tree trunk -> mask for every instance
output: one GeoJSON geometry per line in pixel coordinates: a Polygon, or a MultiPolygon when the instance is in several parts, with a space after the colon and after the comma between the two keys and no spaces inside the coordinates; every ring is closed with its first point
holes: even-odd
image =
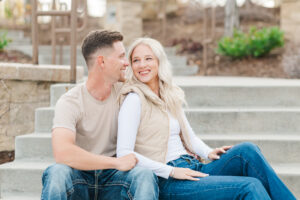
{"type": "Polygon", "coordinates": [[[228,0],[226,1],[225,10],[225,30],[224,35],[227,36],[232,36],[235,28],[238,29],[239,27],[239,13],[238,8],[236,2],[236,0],[228,0]]]}

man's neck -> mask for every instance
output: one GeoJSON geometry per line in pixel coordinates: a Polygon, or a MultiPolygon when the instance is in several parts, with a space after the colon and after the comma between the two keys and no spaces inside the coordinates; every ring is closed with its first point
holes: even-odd
{"type": "Polygon", "coordinates": [[[113,83],[111,83],[107,81],[102,77],[95,77],[89,76],[87,80],[86,85],[88,92],[96,99],[100,101],[104,101],[105,100],[110,96],[113,83]]]}

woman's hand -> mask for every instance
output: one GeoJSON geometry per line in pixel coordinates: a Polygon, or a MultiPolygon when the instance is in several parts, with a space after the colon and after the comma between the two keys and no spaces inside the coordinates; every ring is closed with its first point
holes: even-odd
{"type": "Polygon", "coordinates": [[[226,151],[233,147],[232,145],[230,146],[223,146],[219,148],[217,148],[212,151],[208,154],[208,158],[211,160],[216,160],[220,158],[220,155],[224,154],[225,152],[226,154],[226,151]]]}
{"type": "Polygon", "coordinates": [[[192,170],[188,168],[180,168],[174,167],[171,172],[170,176],[176,179],[186,180],[190,180],[197,181],[200,179],[194,177],[203,177],[210,176],[207,174],[192,170]]]}

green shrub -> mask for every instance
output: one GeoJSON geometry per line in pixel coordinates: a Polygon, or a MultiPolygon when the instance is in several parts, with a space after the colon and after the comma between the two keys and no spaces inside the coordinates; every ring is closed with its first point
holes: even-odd
{"type": "Polygon", "coordinates": [[[9,44],[10,41],[11,43],[11,39],[9,39],[6,37],[7,33],[8,32],[0,31],[0,51],[3,51],[5,47],[9,44]]]}
{"type": "Polygon", "coordinates": [[[253,26],[248,33],[244,33],[240,31],[235,30],[233,36],[234,37],[224,37],[218,42],[218,46],[217,53],[234,58],[240,58],[249,56],[260,57],[265,55],[269,53],[273,49],[277,47],[282,47],[284,44],[283,32],[276,27],[268,28],[264,28],[259,30],[253,26]]]}

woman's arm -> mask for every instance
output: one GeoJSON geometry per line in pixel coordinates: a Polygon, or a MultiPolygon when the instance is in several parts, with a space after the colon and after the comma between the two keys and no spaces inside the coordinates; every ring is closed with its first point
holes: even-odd
{"type": "Polygon", "coordinates": [[[190,136],[190,140],[192,145],[193,151],[198,155],[203,158],[211,160],[216,160],[220,158],[220,155],[226,153],[226,151],[233,147],[231,146],[223,146],[219,148],[212,149],[207,145],[198,137],[196,136],[187,119],[185,114],[183,114],[184,116],[184,120],[187,127],[189,136],[190,136]]]}
{"type": "Polygon", "coordinates": [[[143,167],[152,170],[156,175],[166,179],[170,176],[176,179],[193,180],[200,180],[194,177],[204,177],[208,175],[206,174],[186,168],[182,168],[172,167],[162,163],[154,161],[138,153],[134,152],[134,148],[139,125],[140,121],[141,109],[141,105],[140,98],[136,93],[131,93],[127,95],[127,96],[122,105],[119,113],[118,124],[117,154],[117,157],[124,156],[131,153],[135,154],[138,160],[137,166],[143,167]]]}
{"type": "Polygon", "coordinates": [[[137,166],[147,168],[153,171],[156,175],[164,178],[168,178],[172,170],[172,167],[162,163],[154,161],[138,153],[134,152],[134,148],[139,125],[140,124],[141,106],[140,97],[135,93],[129,93],[125,99],[120,109],[118,120],[118,128],[117,151],[117,158],[131,153],[135,154],[138,160],[137,166]]]}
{"type": "Polygon", "coordinates": [[[191,144],[193,149],[192,150],[198,155],[203,158],[208,159],[209,159],[208,157],[209,153],[213,151],[214,150],[207,145],[198,137],[197,137],[189,123],[184,112],[183,111],[184,121],[184,122],[188,130],[188,132],[190,139],[191,144]]]}

